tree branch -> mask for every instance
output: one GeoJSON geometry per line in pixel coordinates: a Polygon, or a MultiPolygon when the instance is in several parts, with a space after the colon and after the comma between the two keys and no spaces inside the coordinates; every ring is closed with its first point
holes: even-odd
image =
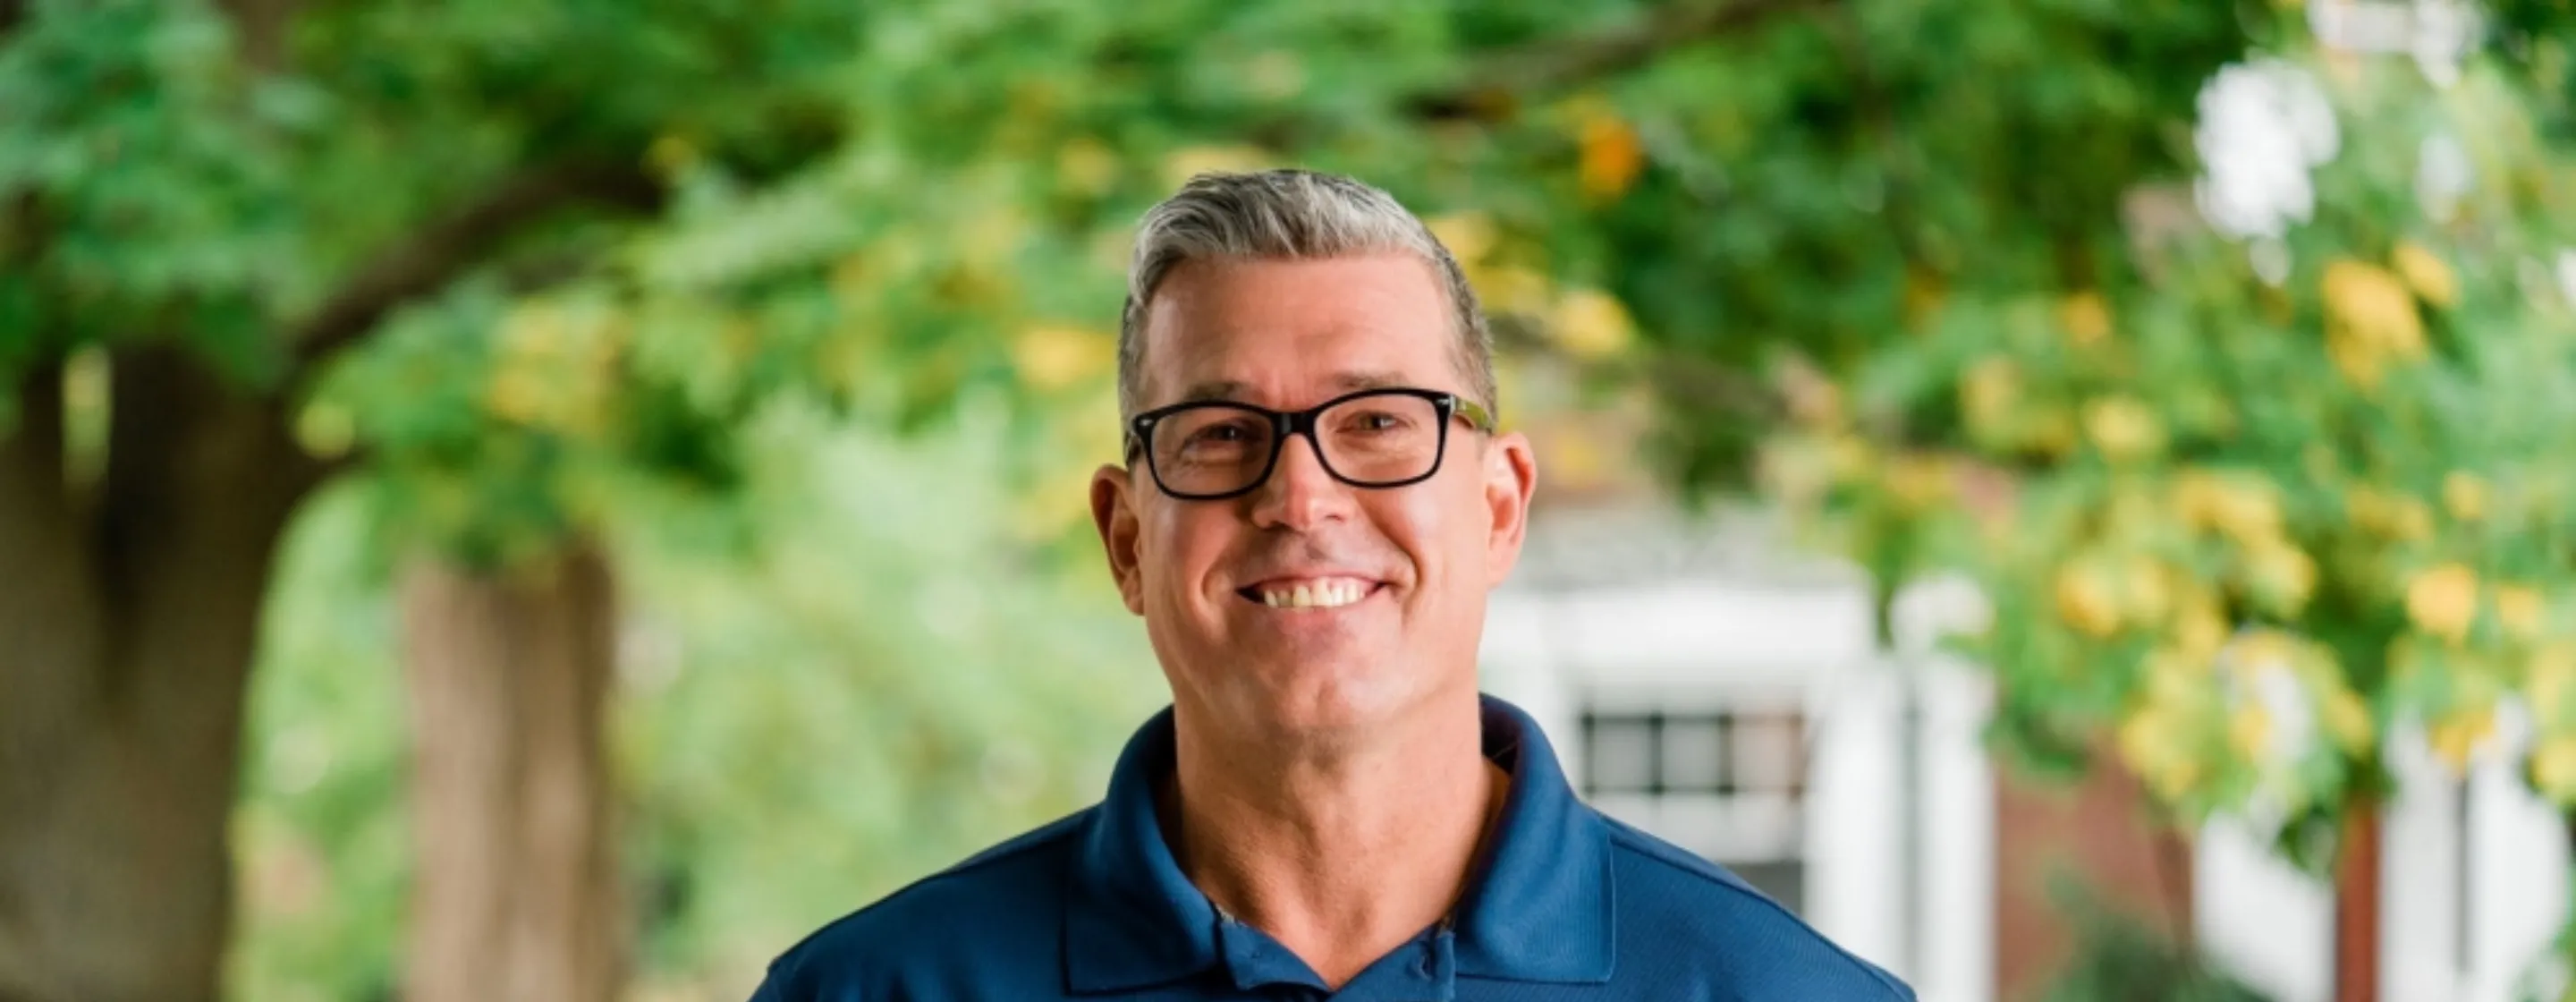
{"type": "Polygon", "coordinates": [[[576,204],[590,203],[641,214],[658,210],[663,203],[663,190],[638,165],[586,160],[570,160],[534,166],[506,179],[366,265],[290,335],[298,376],[329,356],[366,336],[389,312],[412,299],[435,291],[483,261],[523,227],[576,204]]]}
{"type": "Polygon", "coordinates": [[[1656,55],[1754,28],[1777,19],[1837,5],[1840,0],[1734,0],[1722,4],[1702,1],[1660,8],[1642,22],[1588,36],[1532,44],[1500,54],[1458,87],[1419,95],[1405,103],[1414,116],[1430,120],[1495,121],[1507,118],[1528,95],[1571,86],[1646,62],[1656,55]]]}

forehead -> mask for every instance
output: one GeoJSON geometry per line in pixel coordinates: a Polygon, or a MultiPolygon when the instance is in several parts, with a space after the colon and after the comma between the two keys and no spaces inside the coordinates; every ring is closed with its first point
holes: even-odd
{"type": "Polygon", "coordinates": [[[1189,398],[1232,398],[1285,407],[1360,386],[1401,384],[1456,391],[1455,324],[1447,298],[1430,265],[1408,254],[1307,260],[1277,259],[1190,261],[1173,270],[1158,286],[1142,324],[1141,387],[1146,408],[1189,398]]]}

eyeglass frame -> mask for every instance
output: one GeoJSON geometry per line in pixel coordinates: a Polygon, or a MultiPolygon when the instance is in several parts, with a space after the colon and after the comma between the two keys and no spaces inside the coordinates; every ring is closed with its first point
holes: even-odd
{"type": "Polygon", "coordinates": [[[1257,490],[1270,479],[1291,438],[1306,436],[1321,468],[1336,481],[1355,488],[1373,490],[1394,489],[1421,483],[1438,474],[1444,462],[1451,421],[1462,420],[1473,432],[1490,433],[1495,430],[1491,413],[1478,402],[1455,393],[1414,387],[1372,387],[1347,393],[1302,410],[1282,411],[1232,400],[1188,400],[1143,412],[1129,419],[1127,430],[1127,462],[1132,465],[1141,453],[1158,490],[1177,500],[1218,501],[1240,497],[1257,490]],[[1352,401],[1374,396],[1407,396],[1432,402],[1438,414],[1439,437],[1430,466],[1422,474],[1396,481],[1373,483],[1354,480],[1335,469],[1314,430],[1322,413],[1352,401]],[[1270,452],[1261,472],[1240,488],[1218,493],[1185,493],[1169,488],[1149,447],[1153,427],[1170,416],[1203,407],[1236,410],[1264,417],[1274,431],[1270,452]]]}

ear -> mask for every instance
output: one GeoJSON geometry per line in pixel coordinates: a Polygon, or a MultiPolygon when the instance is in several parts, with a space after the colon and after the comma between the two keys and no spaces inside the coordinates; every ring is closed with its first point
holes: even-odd
{"type": "Polygon", "coordinates": [[[1501,585],[1515,566],[1525,538],[1530,505],[1535,490],[1536,474],[1534,450],[1525,435],[1517,432],[1495,435],[1483,451],[1483,496],[1491,518],[1488,541],[1488,588],[1501,585]]]}
{"type": "Polygon", "coordinates": [[[1134,485],[1131,468],[1122,465],[1104,464],[1094,472],[1090,485],[1090,500],[1096,528],[1102,540],[1109,569],[1125,604],[1132,614],[1142,615],[1142,607],[1139,552],[1140,522],[1134,503],[1134,485]]]}

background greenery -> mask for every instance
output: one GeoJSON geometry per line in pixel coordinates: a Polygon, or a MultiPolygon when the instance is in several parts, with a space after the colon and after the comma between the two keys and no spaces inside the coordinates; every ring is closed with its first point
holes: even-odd
{"type": "Polygon", "coordinates": [[[2506,755],[2560,804],[2576,798],[2576,572],[2568,545],[2576,376],[2565,255],[2572,234],[2569,11],[2547,0],[2479,4],[2455,55],[2361,54],[2318,44],[2310,25],[2340,3],[2060,0],[1281,2],[1021,0],[338,4],[30,0],[0,16],[0,404],[60,384],[75,484],[188,512],[228,491],[117,476],[110,429],[194,426],[126,376],[168,356],[275,410],[312,475],[265,603],[233,834],[244,886],[230,992],[239,998],[374,998],[393,991],[404,902],[403,744],[390,582],[421,553],[492,569],[604,539],[627,599],[616,726],[642,993],[671,998],[737,994],[782,941],[902,880],[1089,799],[1115,741],[1155,699],[1150,657],[1092,568],[1078,485],[1115,447],[1108,365],[1128,225],[1195,170],[1292,163],[1367,176],[1433,218],[1504,322],[1506,419],[1540,436],[1559,492],[1638,480],[1688,500],[1760,490],[1892,588],[1925,572],[1963,571],[1991,598],[1993,628],[1965,642],[2003,683],[1995,736],[2017,762],[2080,770],[2103,739],[2181,822],[2228,810],[2272,820],[2292,858],[2322,865],[2335,817],[2387,795],[2381,748],[2420,730],[2453,762],[2506,755]],[[2306,209],[2251,227],[2210,199],[2210,84],[2251,71],[2328,121],[2335,140],[2291,168],[2311,193],[2306,209]]]}

